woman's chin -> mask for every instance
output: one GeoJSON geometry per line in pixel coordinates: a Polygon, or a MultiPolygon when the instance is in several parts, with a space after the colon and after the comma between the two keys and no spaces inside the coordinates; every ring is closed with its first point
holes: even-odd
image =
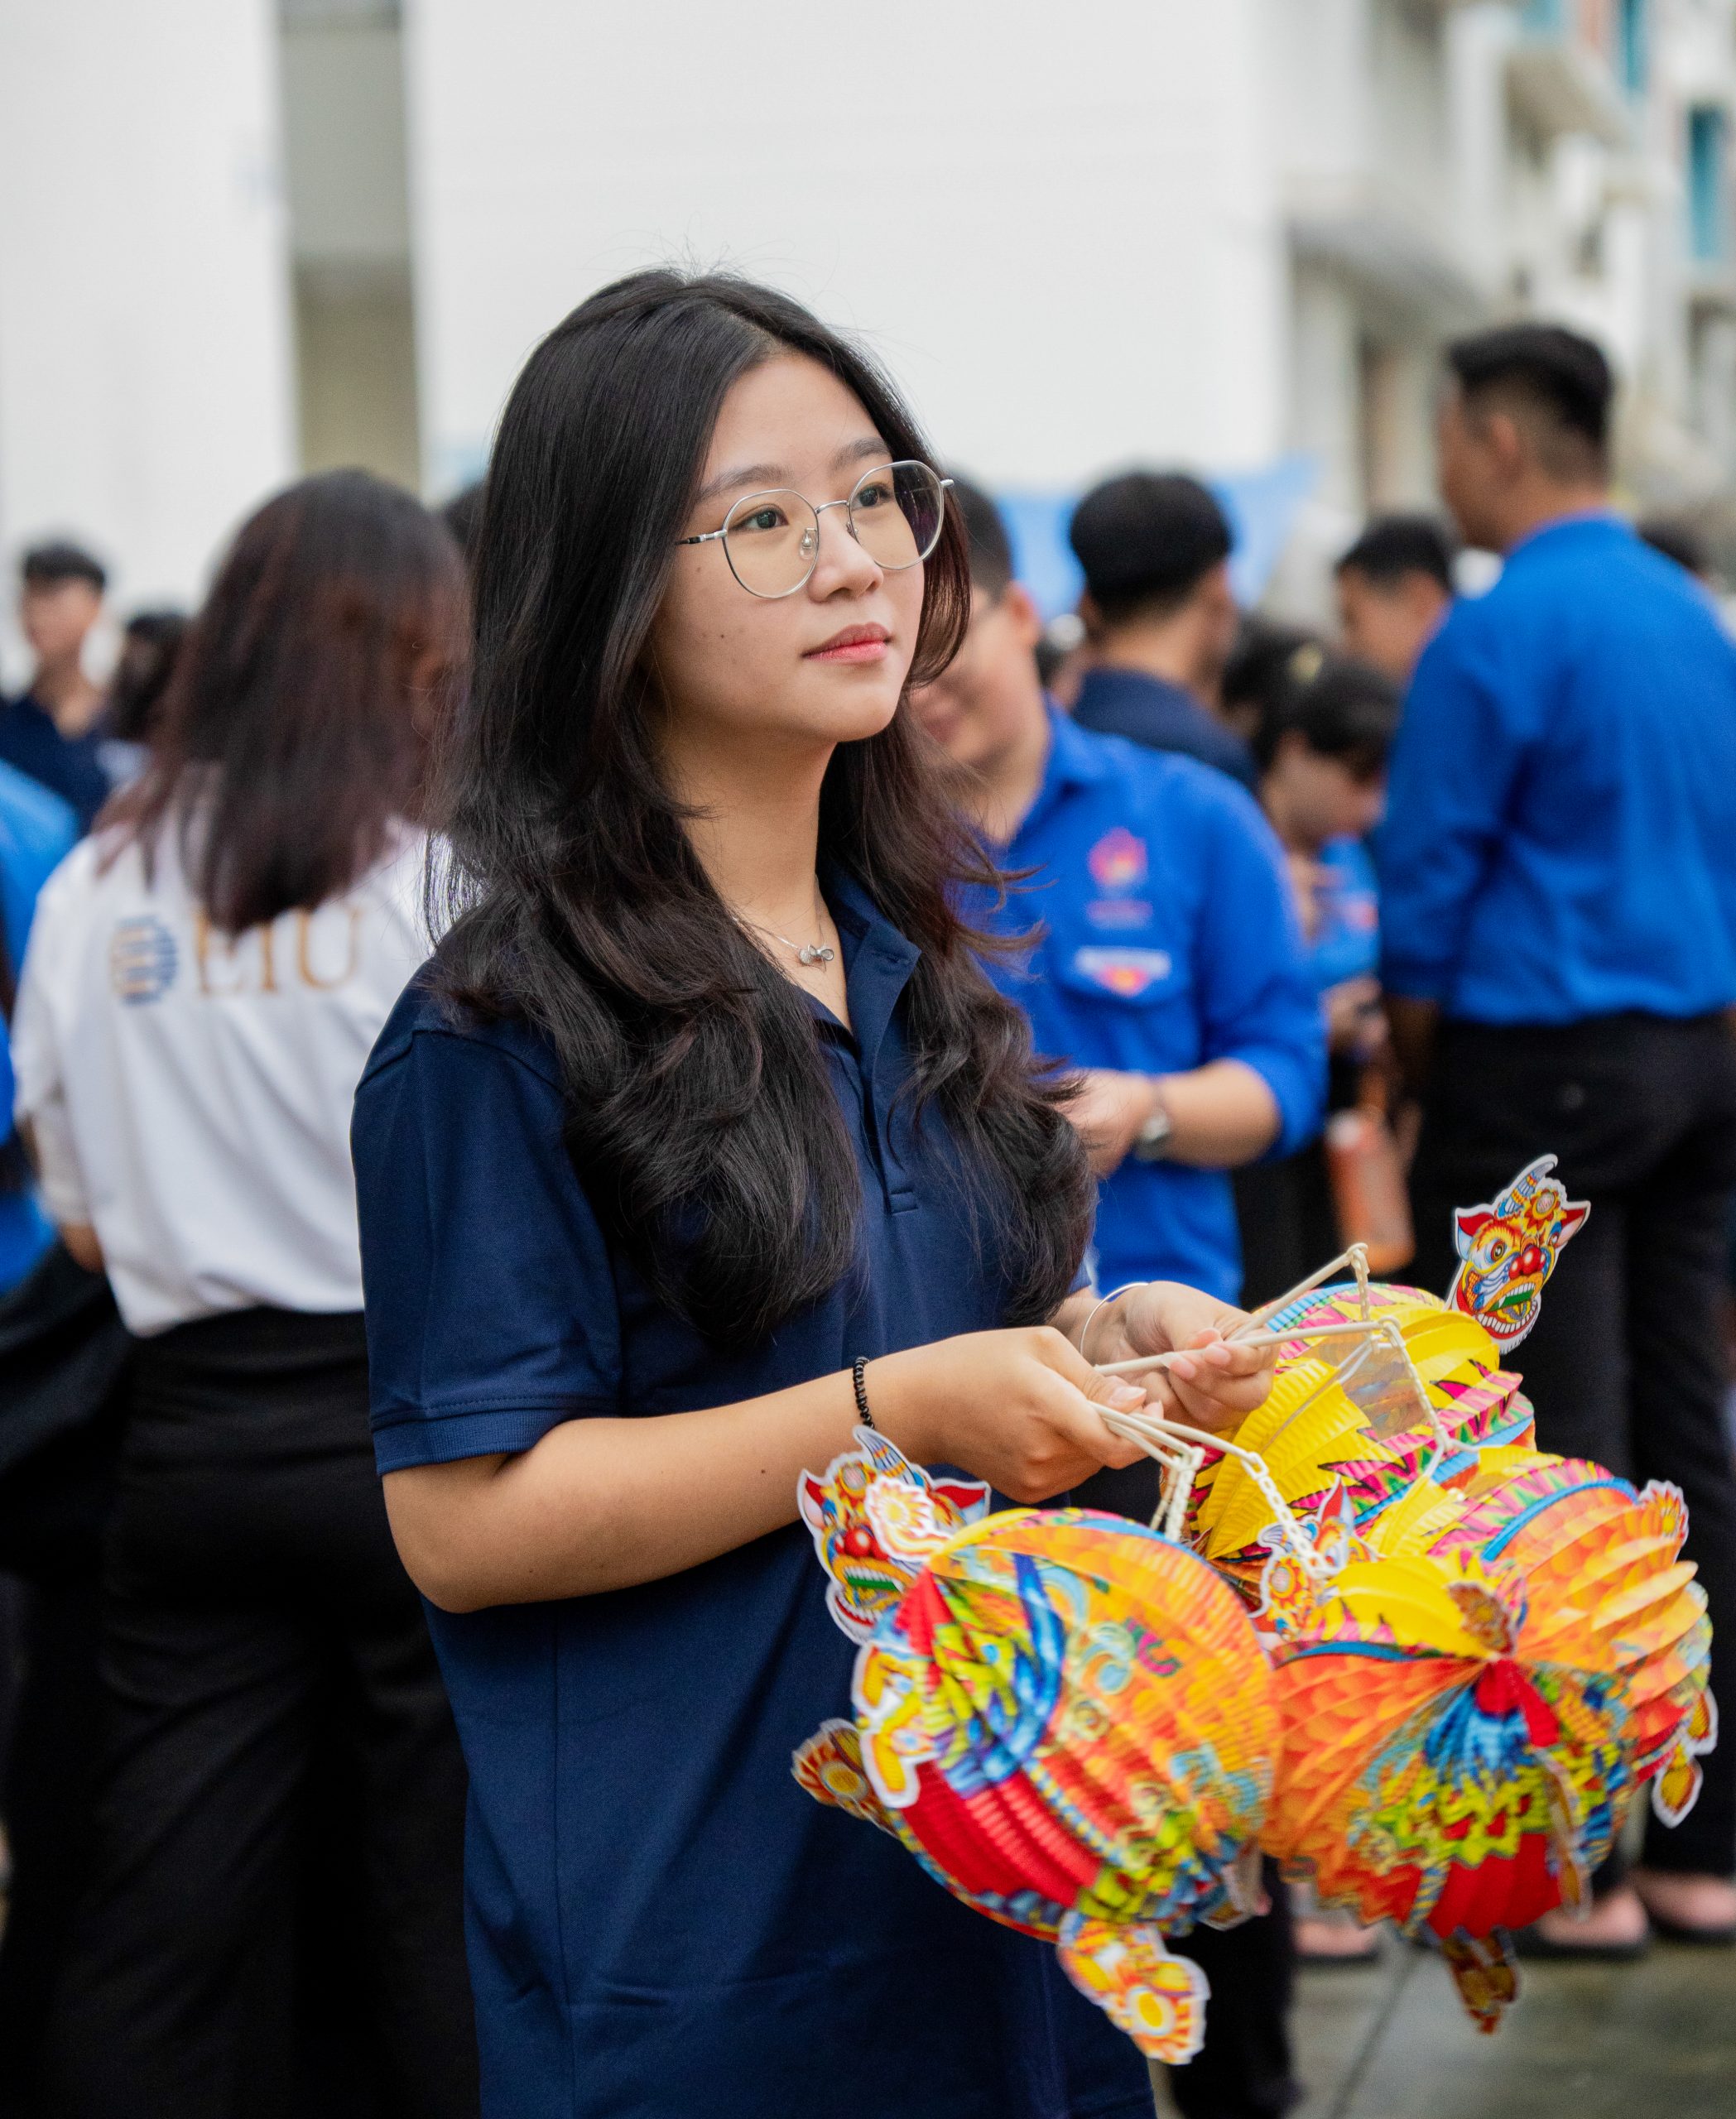
{"type": "Polygon", "coordinates": [[[902,675],[895,680],[889,672],[873,673],[878,681],[867,682],[868,672],[858,673],[863,681],[825,687],[826,694],[815,702],[814,725],[834,742],[859,741],[882,733],[893,720],[899,705],[902,675]]]}

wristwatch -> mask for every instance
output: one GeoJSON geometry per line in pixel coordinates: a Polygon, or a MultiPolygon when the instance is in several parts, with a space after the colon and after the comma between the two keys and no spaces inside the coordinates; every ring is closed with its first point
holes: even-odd
{"type": "Polygon", "coordinates": [[[1135,1134],[1131,1149],[1132,1158],[1144,1164],[1166,1160],[1169,1152],[1174,1123],[1158,1089],[1154,1087],[1154,1108],[1135,1134]]]}

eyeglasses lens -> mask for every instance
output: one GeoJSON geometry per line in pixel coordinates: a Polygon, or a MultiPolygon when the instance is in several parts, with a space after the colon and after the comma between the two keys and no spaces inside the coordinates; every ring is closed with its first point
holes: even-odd
{"type": "Polygon", "coordinates": [[[906,461],[874,468],[858,484],[851,500],[852,527],[863,548],[883,568],[895,571],[914,565],[929,556],[939,538],[944,493],[935,473],[921,462],[906,461]]]}
{"type": "MultiPolygon", "coordinates": [[[[724,542],[729,565],[741,586],[757,595],[774,599],[793,593],[811,577],[820,550],[820,519],[806,499],[793,491],[780,490],[750,494],[737,503],[724,524],[724,542]]],[[[864,475],[853,491],[849,504],[851,530],[864,551],[887,571],[906,569],[927,558],[940,539],[945,494],[939,476],[924,463],[905,461],[876,468],[864,475]]]]}
{"type": "Polygon", "coordinates": [[[729,564],[742,587],[761,597],[779,598],[798,589],[812,573],[820,546],[818,518],[805,499],[793,492],[780,491],[751,495],[732,512],[724,524],[724,545],[729,564]]]}

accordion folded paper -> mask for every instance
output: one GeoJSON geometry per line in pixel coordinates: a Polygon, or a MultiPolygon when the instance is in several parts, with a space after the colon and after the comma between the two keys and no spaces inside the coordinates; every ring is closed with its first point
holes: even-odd
{"type": "Polygon", "coordinates": [[[1252,1907],[1250,1872],[1278,1743],[1271,1671],[1240,1599],[1199,1557],[1143,1526],[1082,1510],[986,1511],[986,1490],[931,1479],[877,1434],[858,1429],[858,1448],[800,1484],[801,1507],[829,1577],[833,1616],[861,1645],[854,1675],[851,1720],[830,1721],[795,1754],[794,1775],[808,1793],[892,1833],[948,1891],[987,1916],[1055,1944],[1068,1975],[1153,2058],[1181,2061],[1199,2049],[1208,1985],[1196,1966],[1169,1955],[1162,1939],[1202,1920],[1232,1922],[1252,1907]]]}

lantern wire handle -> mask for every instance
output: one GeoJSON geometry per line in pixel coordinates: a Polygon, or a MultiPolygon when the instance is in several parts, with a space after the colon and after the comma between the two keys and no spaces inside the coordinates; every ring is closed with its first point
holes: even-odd
{"type": "Polygon", "coordinates": [[[1179,1424],[1099,1408],[1100,1416],[1111,1430],[1138,1444],[1171,1474],[1167,1491],[1163,1493],[1152,1526],[1178,1544],[1193,1482],[1208,1451],[1234,1458],[1243,1466],[1272,1510],[1274,1525],[1300,1565],[1317,1582],[1325,1583],[1336,1570],[1310,1542],[1293,1511],[1284,1499],[1265,1461],[1258,1454],[1218,1436],[1179,1424]]]}
{"type": "MultiPolygon", "coordinates": [[[[1182,1541],[1187,1506],[1207,1452],[1236,1459],[1273,1509],[1273,1522],[1301,1565],[1318,1581],[1333,1571],[1320,1559],[1279,1490],[1264,1456],[1224,1439],[1176,1422],[1099,1408],[1100,1416],[1113,1432],[1137,1442],[1169,1474],[1152,1526],[1176,1542],[1182,1541]]],[[[1287,1344],[1355,1336],[1364,1343],[1310,1391],[1283,1424],[1286,1427],[1334,1384],[1341,1385],[1367,1362],[1378,1343],[1392,1353],[1401,1362],[1423,1422],[1434,1439],[1434,1449],[1419,1476],[1430,1479],[1458,1446],[1432,1402],[1411,1356],[1397,1318],[1368,1314],[1360,1319],[1270,1333],[1244,1330],[1239,1343],[1244,1345],[1287,1344]]],[[[1128,1375],[1169,1366],[1174,1355],[1155,1355],[1102,1367],[1104,1375],[1128,1375]]],[[[1359,1273],[1361,1300],[1367,1303],[1367,1283],[1359,1273]]],[[[1347,1261],[1341,1258],[1324,1269],[1321,1277],[1347,1261]]],[[[1345,1257],[1354,1265],[1360,1246],[1345,1257]]]]}
{"type": "Polygon", "coordinates": [[[1329,1280],[1340,1268],[1349,1265],[1355,1276],[1359,1305],[1364,1319],[1371,1315],[1368,1259],[1365,1245],[1354,1244],[1282,1295],[1261,1306],[1227,1337],[1233,1342],[1247,1339],[1286,1308],[1329,1280]]]}

